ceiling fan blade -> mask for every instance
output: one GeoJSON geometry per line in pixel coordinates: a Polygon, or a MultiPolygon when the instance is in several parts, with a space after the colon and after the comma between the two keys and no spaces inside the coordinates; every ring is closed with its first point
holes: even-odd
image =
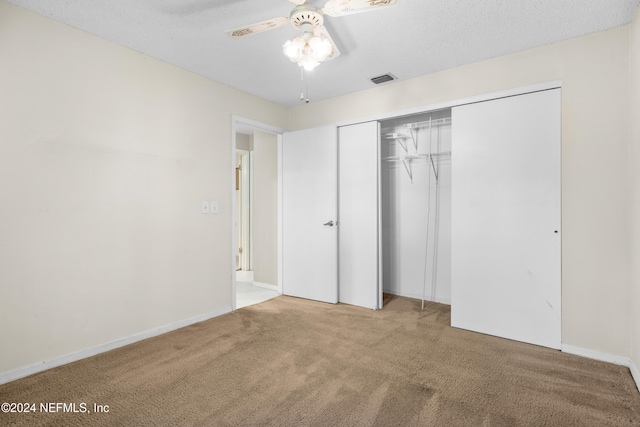
{"type": "Polygon", "coordinates": [[[332,51],[325,60],[331,60],[335,58],[340,55],[340,51],[338,49],[336,45],[326,28],[322,24],[314,29],[314,35],[326,38],[331,43],[332,47],[332,51]]]}
{"type": "Polygon", "coordinates": [[[237,38],[243,37],[267,31],[273,29],[281,27],[289,24],[289,17],[280,17],[272,19],[253,24],[247,26],[241,27],[227,31],[227,33],[230,37],[237,38]]]}
{"type": "Polygon", "coordinates": [[[379,9],[383,7],[395,5],[398,0],[329,0],[321,11],[330,16],[337,17],[367,11],[371,11],[379,9]]]}

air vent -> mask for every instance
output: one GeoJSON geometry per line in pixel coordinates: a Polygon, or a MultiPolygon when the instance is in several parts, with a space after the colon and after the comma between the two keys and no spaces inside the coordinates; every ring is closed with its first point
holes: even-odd
{"type": "Polygon", "coordinates": [[[375,84],[380,84],[395,80],[398,78],[396,77],[390,73],[388,73],[383,75],[372,78],[371,77],[371,81],[375,84]]]}

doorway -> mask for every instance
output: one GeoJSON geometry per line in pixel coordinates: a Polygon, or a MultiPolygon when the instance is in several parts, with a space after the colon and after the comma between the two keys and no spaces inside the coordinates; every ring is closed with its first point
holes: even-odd
{"type": "Polygon", "coordinates": [[[280,245],[279,241],[280,219],[280,174],[279,159],[281,131],[261,124],[242,119],[234,118],[234,131],[232,140],[234,205],[232,220],[234,274],[232,280],[232,303],[234,309],[245,307],[276,297],[280,294],[280,245]]]}

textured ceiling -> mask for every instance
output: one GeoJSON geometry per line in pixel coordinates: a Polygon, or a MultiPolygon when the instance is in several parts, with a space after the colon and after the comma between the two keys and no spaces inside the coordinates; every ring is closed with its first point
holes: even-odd
{"type": "MultiPolygon", "coordinates": [[[[308,92],[311,102],[374,87],[369,78],[390,72],[402,80],[562,40],[627,24],[631,21],[640,0],[399,0],[397,5],[370,12],[339,17],[325,17],[325,25],[342,53],[337,59],[322,64],[307,75],[308,92]]],[[[15,4],[156,58],[285,106],[300,105],[300,69],[282,55],[282,43],[296,34],[289,26],[239,39],[231,39],[224,31],[271,18],[288,15],[293,5],[285,0],[7,0],[15,4]]],[[[326,0],[308,0],[312,6],[322,7],[326,0]]]]}

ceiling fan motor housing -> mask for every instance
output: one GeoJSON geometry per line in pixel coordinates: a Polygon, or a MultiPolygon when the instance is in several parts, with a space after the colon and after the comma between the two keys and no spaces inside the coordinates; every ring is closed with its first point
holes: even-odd
{"type": "Polygon", "coordinates": [[[324,20],[322,11],[307,4],[303,4],[298,6],[293,9],[290,15],[290,20],[291,24],[294,28],[299,29],[305,24],[310,24],[314,28],[323,25],[323,20],[324,20]]]}

